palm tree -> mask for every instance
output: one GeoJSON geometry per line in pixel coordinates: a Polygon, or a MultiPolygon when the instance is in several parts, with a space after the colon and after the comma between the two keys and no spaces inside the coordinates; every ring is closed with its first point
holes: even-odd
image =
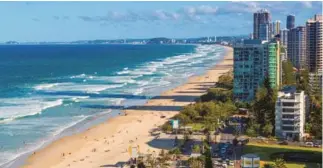
{"type": "Polygon", "coordinates": [[[201,157],[192,158],[191,157],[188,161],[190,168],[204,168],[204,160],[205,160],[203,156],[199,156],[201,157]]]}

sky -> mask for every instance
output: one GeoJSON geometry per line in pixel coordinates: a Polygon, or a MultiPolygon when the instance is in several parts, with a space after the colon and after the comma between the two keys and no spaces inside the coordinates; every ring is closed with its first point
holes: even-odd
{"type": "Polygon", "coordinates": [[[296,25],[305,25],[306,20],[313,17],[316,14],[322,13],[322,2],[298,1],[300,2],[263,2],[239,1],[229,2],[151,2],[104,2],[0,2],[0,18],[2,22],[0,26],[0,42],[8,41],[12,40],[22,42],[53,41],[70,41],[83,40],[106,39],[141,38],[163,37],[174,38],[180,38],[210,36],[244,35],[252,33],[253,29],[253,13],[260,9],[265,8],[271,12],[272,16],[272,21],[281,20],[281,28],[286,28],[286,18],[287,14],[294,14],[296,17],[296,25]]]}

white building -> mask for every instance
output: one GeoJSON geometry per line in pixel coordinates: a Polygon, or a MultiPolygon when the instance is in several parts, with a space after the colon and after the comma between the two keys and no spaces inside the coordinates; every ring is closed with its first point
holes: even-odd
{"type": "Polygon", "coordinates": [[[304,93],[304,91],[297,92],[295,87],[289,87],[284,89],[278,93],[278,98],[276,102],[275,113],[275,133],[276,137],[294,140],[295,139],[300,140],[304,137],[305,121],[306,116],[308,112],[308,102],[307,97],[304,93]]]}

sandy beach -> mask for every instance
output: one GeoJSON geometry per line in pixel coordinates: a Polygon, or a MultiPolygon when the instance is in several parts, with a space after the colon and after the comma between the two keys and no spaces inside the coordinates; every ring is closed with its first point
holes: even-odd
{"type": "Polygon", "coordinates": [[[144,105],[125,110],[126,115],[112,118],[83,132],[71,136],[67,136],[55,141],[46,147],[36,152],[29,157],[23,167],[26,168],[63,168],[70,167],[77,168],[112,167],[119,163],[128,161],[129,157],[127,150],[130,145],[135,146],[139,145],[141,152],[145,153],[149,150],[158,152],[160,149],[154,147],[151,142],[155,137],[150,135],[149,131],[163,124],[171,117],[178,113],[180,108],[193,102],[198,97],[206,92],[208,88],[214,85],[220,75],[232,69],[233,65],[233,57],[232,48],[226,47],[227,51],[223,60],[214,67],[210,69],[204,74],[200,76],[196,76],[189,78],[186,84],[167,91],[158,96],[151,99],[144,105]],[[165,118],[161,118],[164,114],[165,118]]]}

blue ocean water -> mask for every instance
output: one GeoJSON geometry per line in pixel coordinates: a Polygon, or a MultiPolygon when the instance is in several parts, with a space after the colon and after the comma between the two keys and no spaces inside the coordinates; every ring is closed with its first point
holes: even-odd
{"type": "Polygon", "coordinates": [[[0,50],[0,165],[5,163],[27,152],[37,149],[47,142],[59,135],[65,130],[79,123],[90,122],[93,118],[103,115],[116,114],[120,112],[116,107],[127,107],[132,105],[145,103],[150,97],[155,96],[168,89],[184,83],[189,76],[195,75],[203,72],[208,68],[216,64],[223,56],[224,48],[220,46],[209,45],[82,45],[1,45],[0,50]]]}

